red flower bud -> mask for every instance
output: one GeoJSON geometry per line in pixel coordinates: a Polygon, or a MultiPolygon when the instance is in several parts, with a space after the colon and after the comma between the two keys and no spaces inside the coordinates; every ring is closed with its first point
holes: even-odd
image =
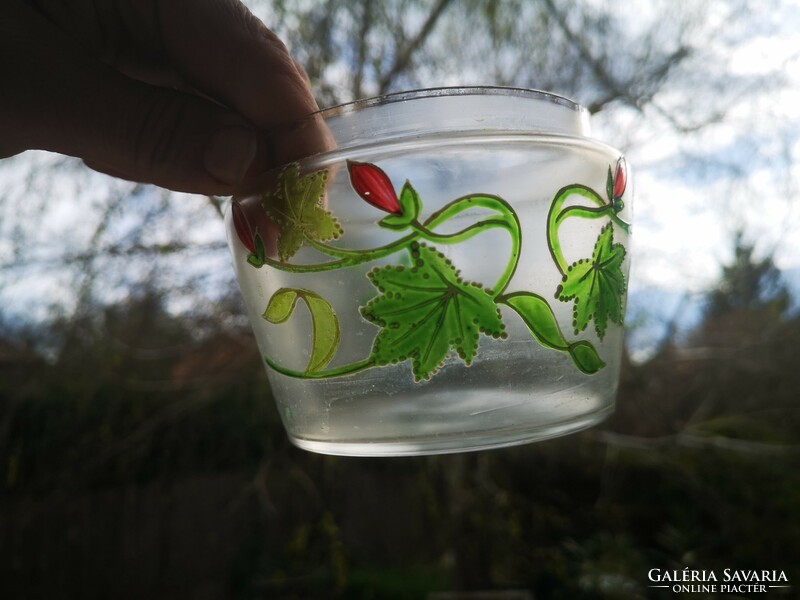
{"type": "Polygon", "coordinates": [[[614,179],[613,194],[613,199],[619,199],[624,194],[627,183],[627,173],[626,162],[624,158],[620,157],[617,163],[614,179]]]}
{"type": "Polygon", "coordinates": [[[238,201],[233,200],[231,205],[233,224],[238,237],[244,246],[252,253],[256,254],[256,246],[254,236],[244,211],[238,201]]]}
{"type": "Polygon", "coordinates": [[[402,215],[402,210],[391,182],[385,172],[373,164],[347,161],[348,169],[352,186],[361,198],[377,208],[386,212],[398,215],[402,215]]]}

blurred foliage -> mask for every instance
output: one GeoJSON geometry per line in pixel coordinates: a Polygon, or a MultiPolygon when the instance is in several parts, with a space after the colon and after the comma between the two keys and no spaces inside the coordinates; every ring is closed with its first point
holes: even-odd
{"type": "Polygon", "coordinates": [[[792,582],[800,576],[792,557],[800,555],[800,414],[795,400],[800,381],[793,350],[800,341],[800,318],[774,309],[775,294],[725,284],[755,270],[772,274],[748,279],[773,289],[780,273],[741,247],[723,273],[726,302],[709,311],[687,345],[668,344],[645,365],[626,364],[616,414],[601,427],[562,439],[492,452],[400,459],[342,459],[303,452],[289,446],[271,399],[261,362],[248,332],[224,322],[198,327],[189,319],[170,314],[153,291],[96,310],[94,318],[53,324],[64,344],[54,361],[43,359],[28,346],[35,342],[7,330],[2,337],[0,400],[0,579],[6,598],[129,598],[420,598],[440,590],[518,589],[549,599],[648,598],[648,569],[784,569],[792,582]]]}
{"type": "Polygon", "coordinates": [[[711,293],[708,309],[710,317],[718,317],[735,311],[764,312],[773,313],[773,317],[778,316],[787,310],[790,304],[790,294],[771,256],[756,260],[754,246],[746,242],[743,232],[737,232],[734,241],[734,259],[732,264],[723,267],[722,279],[718,288],[711,293]]]}

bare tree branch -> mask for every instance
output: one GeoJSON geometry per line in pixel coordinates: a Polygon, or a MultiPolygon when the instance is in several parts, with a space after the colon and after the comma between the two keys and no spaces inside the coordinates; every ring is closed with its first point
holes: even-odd
{"type": "Polygon", "coordinates": [[[675,435],[648,438],[648,437],[621,434],[609,431],[596,431],[591,436],[599,442],[611,446],[639,451],[655,451],[679,447],[702,450],[711,448],[751,455],[783,455],[800,453],[800,444],[779,444],[758,442],[715,435],[701,435],[682,432],[675,435]]]}
{"type": "MultiPolygon", "coordinates": [[[[641,110],[639,103],[631,97],[625,87],[617,81],[604,65],[591,51],[582,37],[573,31],[566,21],[565,15],[557,8],[552,0],[543,0],[544,4],[568,40],[578,52],[587,65],[591,68],[594,75],[610,94],[601,102],[600,107],[616,99],[624,99],[637,109],[641,110]]],[[[593,106],[588,108],[593,112],[600,109],[593,106]]]]}
{"type": "Polygon", "coordinates": [[[437,22],[452,0],[439,0],[437,4],[432,9],[425,22],[420,30],[397,55],[392,66],[381,78],[379,84],[379,93],[383,94],[387,92],[397,76],[408,68],[415,51],[422,46],[433,30],[437,22]]]}
{"type": "Polygon", "coordinates": [[[683,45],[662,59],[660,63],[650,68],[644,76],[637,74],[640,89],[645,85],[641,94],[634,94],[630,92],[638,87],[629,82],[620,82],[606,66],[602,58],[594,55],[586,43],[584,37],[574,32],[567,22],[565,16],[556,6],[554,0],[543,0],[546,7],[564,34],[568,41],[572,44],[591,71],[594,76],[606,90],[606,95],[592,103],[587,107],[591,113],[599,112],[607,105],[617,100],[621,100],[640,111],[652,98],[673,69],[691,55],[691,49],[683,45]]]}
{"type": "Polygon", "coordinates": [[[353,76],[352,94],[354,99],[360,99],[363,95],[363,81],[366,62],[368,51],[367,36],[373,24],[373,0],[363,0],[362,6],[361,23],[359,34],[357,57],[356,67],[353,76]]]}
{"type": "Polygon", "coordinates": [[[138,244],[129,245],[117,244],[101,248],[96,248],[76,253],[68,254],[58,257],[58,263],[54,263],[52,254],[30,256],[26,261],[15,261],[10,263],[0,264],[0,271],[24,270],[37,267],[50,268],[62,268],[68,265],[77,265],[83,268],[88,268],[89,263],[97,259],[105,257],[130,259],[137,257],[147,258],[161,255],[188,252],[198,253],[223,251],[226,247],[225,242],[211,242],[204,244],[172,242],[174,243],[150,245],[138,244]]]}

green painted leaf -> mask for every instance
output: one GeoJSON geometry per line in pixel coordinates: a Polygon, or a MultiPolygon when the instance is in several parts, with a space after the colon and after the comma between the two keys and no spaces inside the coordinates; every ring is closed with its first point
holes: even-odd
{"type": "Polygon", "coordinates": [[[399,202],[403,215],[410,220],[414,220],[418,218],[421,210],[421,201],[418,194],[409,181],[406,181],[401,191],[399,198],[399,202]]]}
{"type": "Polygon", "coordinates": [[[313,373],[321,370],[331,361],[339,345],[340,333],[338,319],[331,306],[325,299],[311,291],[303,289],[280,288],[271,298],[262,317],[270,323],[278,324],[286,322],[292,315],[298,300],[302,298],[308,307],[312,320],[312,351],[305,373],[313,373]]]}
{"type": "Polygon", "coordinates": [[[264,243],[260,233],[256,232],[254,236],[254,241],[256,250],[256,254],[257,258],[263,262],[266,256],[266,252],[264,243]]]}
{"type": "Polygon", "coordinates": [[[398,231],[406,229],[410,225],[410,220],[405,219],[404,215],[389,214],[381,219],[378,223],[379,226],[384,228],[398,231]]]}
{"type": "Polygon", "coordinates": [[[265,261],[266,255],[265,245],[261,236],[257,231],[254,236],[255,252],[248,255],[247,262],[258,269],[263,266],[265,261]]]}
{"type": "Polygon", "coordinates": [[[247,262],[254,267],[258,268],[263,267],[264,263],[263,259],[260,259],[256,254],[250,253],[247,257],[247,262]]]}
{"type": "Polygon", "coordinates": [[[328,241],[339,238],[343,231],[337,219],[322,205],[327,177],[327,170],[321,170],[301,176],[298,164],[294,163],[285,168],[280,175],[276,191],[266,196],[262,203],[263,208],[275,223],[279,230],[277,244],[279,258],[283,261],[290,259],[301,247],[305,238],[320,242],[328,241]]]}
{"type": "Polygon", "coordinates": [[[519,292],[502,297],[498,300],[510,307],[519,314],[530,330],[535,339],[543,346],[568,353],[577,367],[583,372],[589,374],[595,373],[605,366],[593,346],[587,341],[580,341],[569,343],[565,338],[550,306],[546,300],[540,296],[529,292],[519,292]]]}
{"type": "Polygon", "coordinates": [[[414,242],[410,246],[412,266],[389,266],[374,270],[368,274],[371,282],[381,293],[361,309],[362,316],[382,328],[374,342],[372,355],[378,365],[384,365],[411,360],[413,374],[416,380],[428,379],[439,370],[452,348],[468,366],[477,354],[480,333],[497,338],[506,336],[499,311],[492,297],[478,284],[462,280],[451,262],[434,248],[414,242]]]}
{"type": "Polygon", "coordinates": [[[304,297],[312,317],[313,329],[313,350],[306,371],[313,372],[323,369],[332,359],[338,347],[340,336],[340,332],[338,320],[330,304],[320,296],[309,293],[304,297]]]}
{"type": "Polygon", "coordinates": [[[502,302],[517,312],[526,324],[537,341],[543,346],[558,350],[565,350],[568,344],[563,335],[550,306],[543,298],[535,294],[526,292],[511,294],[503,298],[502,302]]]}
{"type": "Polygon", "coordinates": [[[422,207],[421,200],[415,189],[411,185],[407,180],[401,191],[399,198],[399,202],[402,212],[401,214],[389,214],[378,222],[380,226],[388,229],[397,230],[402,230],[407,228],[409,224],[418,219],[422,207]]]}
{"type": "Polygon", "coordinates": [[[589,341],[578,341],[569,345],[567,350],[576,366],[583,372],[589,374],[593,374],[605,367],[605,363],[599,356],[596,350],[589,341]]]}
{"type": "Polygon", "coordinates": [[[299,295],[297,290],[289,288],[280,288],[270,299],[268,305],[262,317],[269,322],[275,324],[286,322],[293,312],[299,295]]]}
{"type": "Polygon", "coordinates": [[[568,267],[567,272],[556,292],[556,297],[562,301],[574,300],[573,319],[573,327],[576,335],[586,329],[590,320],[594,320],[595,330],[602,341],[609,321],[622,325],[624,317],[623,299],[626,288],[626,281],[621,266],[626,254],[625,248],[620,244],[613,243],[613,229],[610,223],[602,229],[595,246],[592,259],[580,259],[568,267]]]}

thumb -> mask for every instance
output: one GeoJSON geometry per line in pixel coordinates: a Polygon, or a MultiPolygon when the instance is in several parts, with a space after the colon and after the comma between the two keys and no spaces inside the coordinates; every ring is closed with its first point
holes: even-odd
{"type": "Polygon", "coordinates": [[[122,78],[114,74],[95,83],[97,87],[106,90],[109,101],[93,107],[91,102],[73,110],[72,120],[63,120],[60,128],[50,133],[52,150],[81,157],[94,169],[128,179],[152,183],[175,190],[208,194],[231,194],[243,183],[271,167],[266,141],[253,125],[234,112],[199,97],[167,89],[151,87],[137,82],[113,81],[122,78]],[[82,139],[71,140],[69,133],[72,128],[79,130],[82,139]]]}
{"type": "Polygon", "coordinates": [[[128,179],[156,184],[176,190],[209,194],[231,194],[252,175],[262,172],[271,166],[266,141],[249,121],[235,112],[197,95],[148,85],[128,78],[81,51],[55,27],[22,3],[11,3],[19,12],[15,26],[0,42],[0,72],[8,85],[0,96],[0,124],[4,133],[0,154],[9,154],[26,149],[43,149],[83,158],[92,168],[128,179]]]}

